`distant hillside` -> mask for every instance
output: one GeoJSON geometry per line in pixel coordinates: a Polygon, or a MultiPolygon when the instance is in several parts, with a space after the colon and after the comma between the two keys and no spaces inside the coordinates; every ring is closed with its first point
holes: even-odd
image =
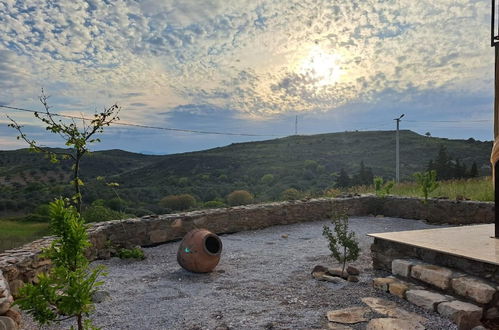
{"type": "MultiPolygon", "coordinates": [[[[338,171],[344,169],[351,175],[358,171],[360,162],[371,168],[374,174],[390,179],[394,177],[395,157],[395,133],[391,131],[370,131],[336,133],[306,136],[294,136],[278,139],[246,143],[239,143],[203,151],[162,156],[151,156],[115,150],[95,152],[91,157],[87,157],[82,165],[82,174],[87,183],[85,193],[88,202],[101,198],[111,198],[116,195],[110,188],[94,180],[98,176],[105,176],[107,180],[120,183],[117,193],[135,207],[154,209],[160,198],[168,194],[187,193],[194,195],[200,202],[223,198],[234,189],[245,189],[251,191],[260,200],[270,200],[278,198],[283,190],[292,187],[302,191],[317,192],[334,186],[338,171]],[[261,177],[270,173],[274,180],[262,182],[261,177]]],[[[26,149],[0,152],[0,209],[2,211],[2,201],[25,200],[24,206],[17,208],[31,207],[66,191],[70,172],[69,162],[53,165],[40,154],[30,153],[26,149]]],[[[430,160],[436,157],[440,145],[445,145],[450,155],[470,167],[473,162],[477,163],[481,175],[490,175],[490,169],[488,161],[492,143],[472,140],[453,140],[423,136],[408,130],[400,131],[401,179],[410,179],[413,172],[424,170],[430,160]]]]}

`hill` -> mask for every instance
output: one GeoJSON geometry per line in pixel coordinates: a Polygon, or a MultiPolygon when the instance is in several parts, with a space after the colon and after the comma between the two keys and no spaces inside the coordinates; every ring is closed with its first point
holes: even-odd
{"type": "MultiPolygon", "coordinates": [[[[294,136],[264,141],[232,144],[228,146],[203,151],[161,156],[154,156],[131,153],[119,150],[100,151],[85,159],[82,165],[82,175],[86,184],[84,195],[88,204],[98,199],[109,200],[120,196],[134,214],[141,208],[158,212],[158,201],[163,197],[170,194],[188,193],[194,195],[199,202],[222,199],[233,190],[244,189],[253,193],[257,200],[274,200],[279,198],[284,189],[293,188],[313,194],[335,186],[339,170],[344,169],[350,176],[358,171],[361,161],[377,175],[390,179],[394,177],[395,157],[395,135],[393,131],[369,131],[365,132],[349,132],[302,136],[294,136]],[[102,182],[94,180],[99,176],[105,176],[107,181],[120,183],[119,188],[113,190],[102,182]]],[[[34,154],[24,150],[0,151],[0,210],[8,211],[33,209],[36,205],[68,191],[68,182],[70,175],[70,163],[52,164],[40,154],[34,154]]],[[[469,168],[473,162],[477,163],[481,175],[490,175],[489,156],[493,142],[483,142],[472,139],[462,140],[428,137],[404,129],[400,134],[401,180],[411,179],[412,173],[425,169],[430,159],[435,158],[441,145],[445,146],[452,157],[457,158],[469,168]]]]}

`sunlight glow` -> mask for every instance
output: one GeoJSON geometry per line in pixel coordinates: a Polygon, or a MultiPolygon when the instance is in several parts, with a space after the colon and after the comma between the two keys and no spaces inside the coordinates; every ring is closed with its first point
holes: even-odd
{"type": "Polygon", "coordinates": [[[316,81],[317,86],[322,87],[322,86],[331,85],[339,82],[344,72],[339,63],[341,59],[340,55],[327,52],[319,46],[314,46],[309,52],[307,56],[299,63],[298,69],[300,73],[308,75],[316,81]]]}

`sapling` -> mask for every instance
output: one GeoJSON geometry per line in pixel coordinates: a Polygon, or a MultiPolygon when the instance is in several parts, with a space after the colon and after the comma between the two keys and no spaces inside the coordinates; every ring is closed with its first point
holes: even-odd
{"type": "Polygon", "coordinates": [[[430,170],[432,171],[422,172],[418,172],[414,173],[414,176],[424,196],[424,203],[427,203],[429,194],[434,191],[438,187],[438,183],[436,180],[437,174],[435,170],[430,170]]]}
{"type": "Polygon", "coordinates": [[[333,210],[331,217],[332,223],[334,226],[333,231],[326,225],[323,226],[323,234],[328,240],[328,247],[331,252],[331,256],[335,258],[338,262],[342,264],[342,277],[344,274],[346,262],[358,260],[360,249],[354,232],[349,231],[349,218],[345,210],[333,210]]]}
{"type": "Polygon", "coordinates": [[[373,179],[373,180],[375,191],[376,196],[384,196],[389,195],[395,183],[393,180],[388,181],[385,183],[383,178],[378,176],[373,179]]]}

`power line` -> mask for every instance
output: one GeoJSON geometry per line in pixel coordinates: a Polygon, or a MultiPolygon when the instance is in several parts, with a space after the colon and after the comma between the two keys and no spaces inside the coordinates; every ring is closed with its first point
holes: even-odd
{"type": "Polygon", "coordinates": [[[479,122],[491,122],[491,120],[404,120],[407,122],[412,122],[431,123],[460,123],[479,122]]]}
{"type": "MultiPolygon", "coordinates": [[[[155,129],[160,130],[181,132],[190,133],[202,134],[219,135],[236,136],[259,137],[269,137],[267,136],[276,137],[281,135],[265,134],[236,133],[226,132],[208,131],[188,129],[173,128],[167,127],[162,127],[147,125],[131,123],[121,122],[117,122],[113,125],[129,126],[150,129],[155,129]]],[[[41,111],[37,111],[23,108],[0,105],[0,108],[32,113],[44,113],[41,111]]],[[[93,120],[92,118],[86,118],[82,116],[80,117],[76,116],[66,115],[55,113],[51,113],[52,116],[54,116],[74,119],[93,120]]]]}

